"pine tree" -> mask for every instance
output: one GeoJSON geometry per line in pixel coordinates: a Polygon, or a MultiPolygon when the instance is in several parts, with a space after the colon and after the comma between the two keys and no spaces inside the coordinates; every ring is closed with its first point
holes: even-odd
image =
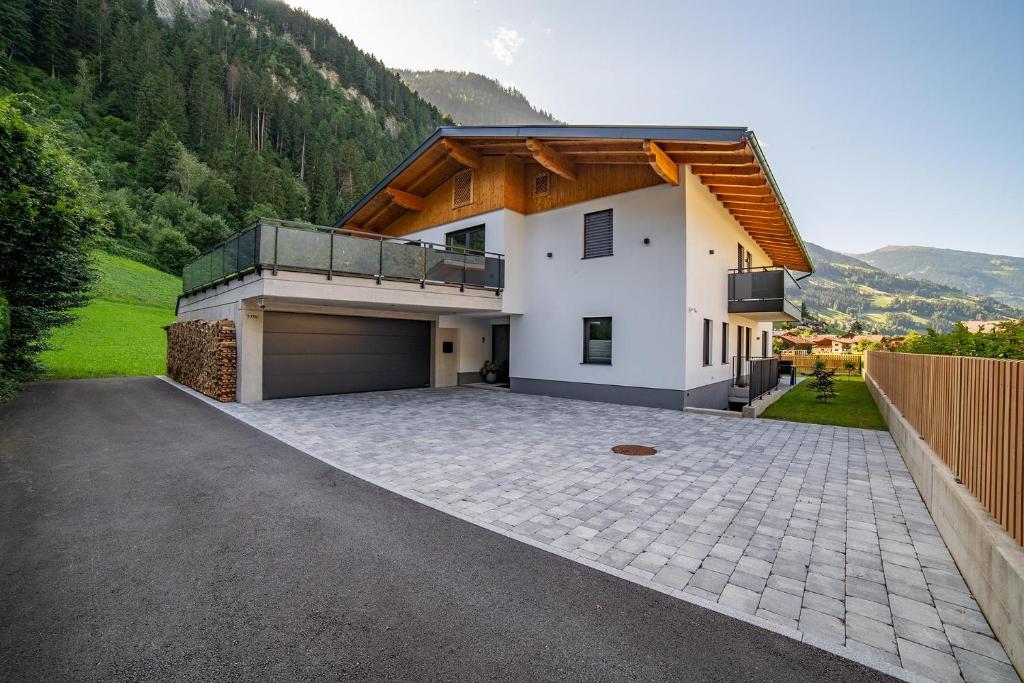
{"type": "Polygon", "coordinates": [[[179,157],[183,153],[183,148],[174,131],[168,123],[165,121],[160,123],[150,135],[141,150],[137,166],[137,174],[140,181],[158,191],[163,190],[168,184],[170,177],[179,157]]]}
{"type": "Polygon", "coordinates": [[[33,31],[36,63],[48,72],[53,79],[67,71],[67,66],[70,60],[70,53],[68,49],[68,31],[70,20],[68,3],[63,0],[39,0],[35,3],[33,31]]]}
{"type": "Polygon", "coordinates": [[[3,0],[0,4],[0,57],[8,61],[16,57],[27,58],[33,53],[32,17],[28,0],[3,0]]]}

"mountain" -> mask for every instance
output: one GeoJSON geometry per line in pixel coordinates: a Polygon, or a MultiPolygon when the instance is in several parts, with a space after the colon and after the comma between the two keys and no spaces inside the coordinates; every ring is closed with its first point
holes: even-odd
{"type": "Polygon", "coordinates": [[[111,239],[152,255],[166,271],[179,272],[182,263],[222,240],[258,215],[330,224],[446,119],[437,109],[416,95],[388,66],[364,52],[327,22],[275,0],[5,0],[0,3],[0,97],[10,97],[22,114],[57,130],[81,166],[88,169],[90,190],[111,239]]]}
{"type": "Polygon", "coordinates": [[[947,332],[955,322],[970,319],[995,319],[1024,317],[1023,311],[989,297],[970,294],[954,287],[886,272],[858,258],[832,251],[812,243],[807,243],[808,250],[816,268],[815,274],[802,282],[801,296],[810,313],[834,325],[845,328],[855,319],[860,320],[865,328],[887,334],[899,334],[931,328],[947,332]]]}
{"type": "Polygon", "coordinates": [[[917,246],[887,246],[867,253],[854,255],[859,259],[883,270],[905,276],[923,279],[957,288],[968,292],[992,297],[1005,303],[1024,308],[1024,258],[917,246]]]}
{"type": "Polygon", "coordinates": [[[495,80],[477,73],[439,70],[424,71],[400,70],[400,76],[421,97],[449,116],[455,122],[462,125],[531,125],[556,124],[560,122],[547,112],[534,108],[522,93],[513,87],[504,86],[495,80]]]}

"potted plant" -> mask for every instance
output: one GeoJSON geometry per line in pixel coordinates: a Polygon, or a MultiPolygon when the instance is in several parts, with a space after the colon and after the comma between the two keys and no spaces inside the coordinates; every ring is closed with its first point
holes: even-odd
{"type": "Polygon", "coordinates": [[[486,383],[492,384],[497,382],[497,376],[498,366],[493,362],[487,359],[480,370],[481,377],[483,378],[486,383]]]}

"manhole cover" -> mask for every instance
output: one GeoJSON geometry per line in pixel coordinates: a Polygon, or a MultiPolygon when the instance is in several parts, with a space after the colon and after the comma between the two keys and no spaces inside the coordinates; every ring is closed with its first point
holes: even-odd
{"type": "Polygon", "coordinates": [[[619,445],[612,448],[612,451],[617,454],[631,456],[649,456],[657,453],[656,449],[648,446],[636,445],[619,445]]]}

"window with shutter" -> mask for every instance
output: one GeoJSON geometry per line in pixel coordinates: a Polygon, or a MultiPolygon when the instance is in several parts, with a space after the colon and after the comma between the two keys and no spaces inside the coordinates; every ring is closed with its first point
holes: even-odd
{"type": "Polygon", "coordinates": [[[584,214],[584,240],[583,259],[591,258],[613,256],[613,230],[612,209],[584,214]]]}
{"type": "Polygon", "coordinates": [[[550,189],[550,173],[545,171],[534,176],[533,192],[534,196],[548,196],[550,189]]]}
{"type": "Polygon", "coordinates": [[[456,208],[473,203],[473,173],[471,168],[457,173],[453,176],[452,189],[452,208],[456,208]]]}

